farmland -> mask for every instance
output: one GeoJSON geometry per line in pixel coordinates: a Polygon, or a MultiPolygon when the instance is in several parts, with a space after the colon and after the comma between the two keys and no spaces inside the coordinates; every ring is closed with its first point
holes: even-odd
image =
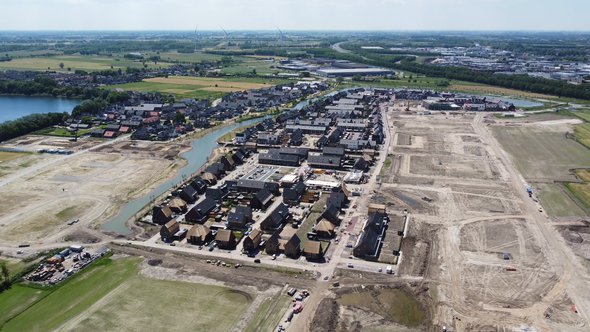
{"type": "Polygon", "coordinates": [[[565,132],[569,131],[568,127],[560,128],[553,126],[521,125],[523,126],[494,126],[492,131],[507,152],[511,154],[518,169],[528,181],[568,181],[575,180],[574,174],[570,172],[570,169],[587,167],[590,163],[590,151],[574,140],[566,138],[565,132]]]}
{"type": "Polygon", "coordinates": [[[1,330],[12,331],[53,330],[79,330],[83,331],[98,330],[151,330],[155,329],[188,330],[202,329],[209,331],[228,331],[249,305],[252,298],[249,294],[222,287],[185,282],[153,279],[138,274],[139,259],[133,258],[111,259],[107,258],[101,260],[62,285],[48,289],[38,289],[17,285],[0,296],[0,322],[4,324],[1,330]],[[182,319],[163,320],[158,318],[167,311],[166,315],[182,317],[182,319]],[[225,310],[231,306],[232,310],[225,310]]]}
{"type": "Polygon", "coordinates": [[[109,86],[108,88],[118,88],[135,91],[146,92],[155,92],[168,93],[183,98],[203,98],[216,99],[228,92],[260,88],[282,83],[287,81],[278,79],[234,78],[212,78],[190,77],[178,77],[174,76],[167,78],[162,77],[147,79],[141,82],[109,86]]]}
{"type": "Polygon", "coordinates": [[[540,183],[535,185],[535,188],[538,192],[539,197],[545,209],[550,216],[559,217],[564,217],[584,215],[584,211],[569,197],[563,185],[550,183],[540,183]]]}
{"type": "MultiPolygon", "coordinates": [[[[559,217],[582,216],[586,214],[584,206],[589,204],[588,185],[583,183],[574,183],[586,173],[576,176],[572,169],[588,167],[590,163],[590,152],[587,148],[576,141],[581,141],[577,136],[576,140],[566,137],[566,133],[572,131],[566,119],[535,122],[538,118],[532,117],[533,123],[521,124],[517,126],[493,126],[493,132],[506,151],[512,155],[513,162],[526,179],[533,184],[546,211],[551,217],[559,217]]],[[[582,125],[575,125],[576,128],[582,125]]]]}
{"type": "MultiPolygon", "coordinates": [[[[136,68],[144,68],[141,62],[135,61],[121,57],[97,56],[69,56],[63,55],[61,56],[23,58],[18,58],[5,62],[0,62],[0,69],[25,70],[35,70],[40,71],[49,70],[66,72],[69,68],[72,72],[76,70],[82,70],[91,72],[96,71],[115,69],[126,69],[127,67],[136,68]],[[61,63],[63,63],[63,68],[59,68],[61,63]]],[[[146,61],[146,65],[148,69],[155,69],[161,67],[167,67],[171,64],[164,62],[157,63],[146,61]]]]}

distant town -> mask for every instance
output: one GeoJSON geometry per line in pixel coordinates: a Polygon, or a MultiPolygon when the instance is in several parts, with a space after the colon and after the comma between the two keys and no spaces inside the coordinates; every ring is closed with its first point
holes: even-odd
{"type": "Polygon", "coordinates": [[[590,322],[590,308],[587,272],[590,204],[590,70],[587,34],[406,33],[364,32],[226,31],[37,33],[0,31],[0,122],[0,331],[48,330],[366,331],[554,331],[584,331],[590,322]]]}

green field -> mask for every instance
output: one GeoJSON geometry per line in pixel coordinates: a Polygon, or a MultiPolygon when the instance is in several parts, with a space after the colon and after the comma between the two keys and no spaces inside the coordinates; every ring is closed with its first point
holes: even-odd
{"type": "Polygon", "coordinates": [[[222,59],[221,55],[212,54],[204,53],[198,52],[200,53],[189,53],[167,52],[161,52],[160,54],[152,53],[147,54],[148,57],[154,55],[159,55],[162,61],[174,61],[190,63],[199,63],[205,61],[218,61],[222,59]]]}
{"type": "Polygon", "coordinates": [[[590,183],[567,183],[565,186],[576,198],[585,208],[590,209],[590,183]]]}
{"type": "MultiPolygon", "coordinates": [[[[128,67],[135,68],[143,68],[143,63],[135,61],[130,59],[126,59],[121,56],[116,57],[102,56],[90,56],[74,55],[70,56],[62,55],[60,56],[55,56],[23,58],[16,58],[10,61],[0,62],[0,69],[27,70],[35,70],[42,71],[49,70],[66,72],[69,67],[72,72],[76,70],[95,71],[115,69],[116,70],[120,68],[124,70],[128,67]],[[61,62],[64,64],[63,70],[60,66],[61,62]]],[[[170,66],[170,63],[162,62],[157,63],[146,61],[148,69],[162,68],[170,66]]]]}
{"type": "Polygon", "coordinates": [[[370,312],[374,312],[391,321],[410,327],[416,327],[422,325],[426,318],[426,314],[418,301],[402,290],[396,289],[383,289],[379,290],[367,290],[359,292],[344,294],[339,300],[341,305],[359,308],[370,312]]]}
{"type": "Polygon", "coordinates": [[[284,314],[291,304],[291,298],[279,292],[273,297],[265,299],[258,309],[254,316],[244,330],[246,332],[256,332],[263,331],[272,332],[279,324],[284,314]]]}
{"type": "Polygon", "coordinates": [[[540,183],[535,185],[538,193],[538,196],[547,214],[552,217],[561,217],[580,216],[585,215],[585,211],[576,204],[568,195],[565,188],[560,184],[555,183],[540,183]]]}
{"type": "Polygon", "coordinates": [[[251,303],[252,298],[249,294],[222,287],[192,283],[151,279],[138,275],[139,259],[133,258],[111,259],[102,259],[60,286],[42,290],[25,286],[17,285],[0,295],[0,330],[17,331],[74,330],[78,331],[127,330],[187,330],[228,331],[251,303]]]}
{"type": "Polygon", "coordinates": [[[534,126],[492,126],[492,130],[495,136],[512,158],[517,168],[526,179],[533,182],[572,181],[578,180],[570,170],[578,168],[584,168],[590,166],[590,150],[572,139],[566,138],[566,132],[541,128],[534,126]]]}
{"type": "Polygon", "coordinates": [[[583,123],[585,124],[580,124],[575,126],[574,129],[575,136],[578,141],[585,146],[590,149],[590,123],[583,123]]]}
{"type": "Polygon", "coordinates": [[[277,69],[272,67],[279,65],[278,63],[270,61],[266,61],[262,58],[252,57],[234,57],[237,62],[226,67],[222,68],[221,72],[224,74],[234,75],[239,74],[251,74],[254,69],[257,75],[268,75],[280,72],[286,72],[286,70],[277,69]]]}
{"type": "Polygon", "coordinates": [[[235,77],[213,78],[191,77],[171,77],[167,78],[158,78],[150,79],[139,82],[107,86],[108,89],[120,88],[125,90],[145,92],[158,92],[171,94],[179,98],[217,99],[229,92],[234,91],[239,91],[264,87],[285,83],[290,81],[279,79],[247,78],[235,77]]]}

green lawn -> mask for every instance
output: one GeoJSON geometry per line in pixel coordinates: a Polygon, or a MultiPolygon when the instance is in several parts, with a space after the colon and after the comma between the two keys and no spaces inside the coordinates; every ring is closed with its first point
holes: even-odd
{"type": "Polygon", "coordinates": [[[151,279],[137,276],[122,285],[122,289],[109,294],[108,300],[101,303],[78,319],[65,325],[63,330],[68,331],[220,331],[229,331],[250,304],[251,300],[249,294],[233,291],[224,287],[184,282],[151,279]]]}
{"type": "MultiPolygon", "coordinates": [[[[135,61],[118,56],[111,57],[106,55],[94,55],[90,56],[76,55],[60,55],[58,56],[35,57],[31,58],[23,57],[4,62],[0,62],[0,69],[27,70],[36,70],[43,71],[47,70],[62,71],[66,72],[69,67],[72,72],[76,70],[93,71],[108,70],[112,69],[116,70],[120,68],[124,70],[128,67],[135,68],[143,68],[143,63],[135,61]],[[61,62],[64,64],[63,70],[60,66],[61,62]]],[[[162,68],[170,66],[170,63],[162,62],[155,63],[146,61],[146,64],[149,69],[162,68]]]]}
{"type": "Polygon", "coordinates": [[[122,259],[118,260],[104,259],[99,261],[81,273],[59,286],[39,293],[38,290],[18,285],[14,287],[17,291],[0,295],[0,300],[8,304],[20,302],[33,304],[29,306],[20,306],[21,310],[6,308],[0,311],[0,317],[14,317],[2,326],[2,330],[9,331],[35,331],[55,329],[68,320],[83,312],[96,302],[136,273],[139,260],[135,259],[122,259]]]}
{"type": "Polygon", "coordinates": [[[538,189],[538,195],[543,207],[548,215],[554,217],[562,217],[581,216],[585,215],[584,210],[577,205],[568,195],[565,188],[560,184],[539,183],[534,186],[538,189]]]}
{"type": "Polygon", "coordinates": [[[126,90],[144,92],[158,92],[171,94],[179,98],[190,98],[209,99],[213,100],[221,97],[231,91],[238,91],[285,83],[289,82],[289,80],[270,78],[222,77],[218,78],[189,77],[171,77],[167,79],[159,78],[138,82],[116,85],[107,86],[106,89],[113,89],[118,88],[126,90]]]}
{"type": "Polygon", "coordinates": [[[50,291],[46,290],[37,289],[19,285],[14,285],[13,287],[0,294],[0,326],[2,326],[9,320],[26,310],[30,306],[34,304],[49,294],[50,294],[50,291]]]}
{"type": "Polygon", "coordinates": [[[246,332],[265,332],[263,331],[272,332],[278,326],[283,316],[291,304],[291,298],[281,292],[279,292],[272,297],[264,300],[244,330],[246,332]]]}
{"type": "Polygon", "coordinates": [[[590,148],[590,123],[583,123],[585,124],[580,124],[575,126],[574,129],[575,136],[578,141],[582,144],[588,148],[590,148]]]}
{"type": "Polygon", "coordinates": [[[206,331],[228,331],[251,304],[253,296],[244,292],[223,287],[203,284],[147,278],[138,274],[139,258],[123,258],[117,259],[103,258],[61,285],[49,288],[39,289],[22,285],[17,285],[0,295],[0,331],[43,331],[50,330],[73,331],[150,331],[154,330],[189,331],[201,330],[206,331]]]}

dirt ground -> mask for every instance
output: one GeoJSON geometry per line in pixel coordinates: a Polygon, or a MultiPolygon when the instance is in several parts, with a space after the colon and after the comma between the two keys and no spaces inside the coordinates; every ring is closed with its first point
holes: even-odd
{"type": "MultiPolygon", "coordinates": [[[[388,154],[392,162],[389,170],[395,174],[381,174],[382,181],[377,191],[376,200],[396,209],[407,209],[411,217],[407,233],[402,243],[402,253],[398,276],[400,280],[410,280],[418,284],[430,286],[428,294],[432,301],[432,326],[440,328],[444,325],[452,331],[480,331],[547,330],[573,331],[584,330],[588,323],[583,317],[572,311],[572,306],[586,304],[568,281],[576,277],[565,277],[562,268],[555,268],[556,258],[549,246],[563,241],[555,229],[552,233],[535,222],[539,216],[534,203],[523,198],[524,184],[512,165],[508,165],[488,130],[483,115],[461,114],[452,116],[444,114],[424,115],[402,111],[390,111],[391,134],[396,136],[388,154]]],[[[590,232],[585,224],[574,232],[569,231],[569,241],[578,242],[580,252],[589,250],[580,244],[590,232]]],[[[580,263],[568,256],[574,265],[580,263]]]]}
{"type": "MultiPolygon", "coordinates": [[[[82,140],[75,142],[58,138],[35,136],[27,136],[6,143],[10,146],[18,146],[22,149],[34,151],[40,148],[67,149],[81,152],[70,156],[38,154],[34,152],[8,162],[24,165],[12,170],[10,174],[0,177],[0,194],[3,198],[0,202],[0,238],[5,244],[34,243],[58,243],[64,241],[64,237],[76,239],[77,235],[67,236],[83,227],[93,230],[117,212],[120,206],[132,198],[139,196],[165,180],[185,163],[176,156],[187,146],[179,143],[168,143],[136,142],[125,139],[113,141],[82,140]],[[67,222],[77,219],[81,220],[77,224],[68,226],[67,222]]],[[[96,233],[93,237],[104,238],[96,233]]]]}

